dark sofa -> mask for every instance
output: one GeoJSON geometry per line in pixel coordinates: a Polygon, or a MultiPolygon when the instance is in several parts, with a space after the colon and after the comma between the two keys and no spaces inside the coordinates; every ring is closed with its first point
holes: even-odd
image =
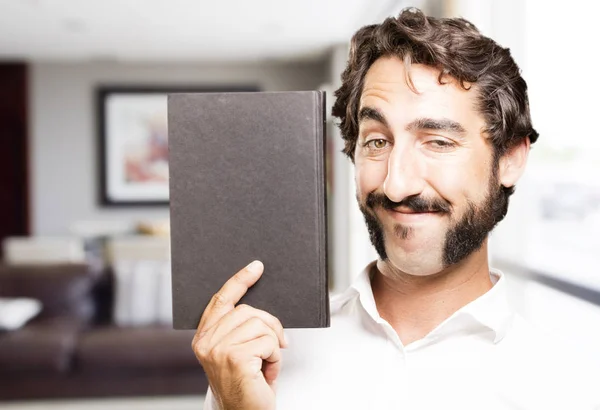
{"type": "Polygon", "coordinates": [[[16,331],[0,332],[0,400],[24,400],[28,399],[189,394],[205,394],[208,385],[203,371],[190,348],[194,331],[179,331],[163,326],[131,327],[118,327],[111,322],[111,312],[114,283],[110,270],[94,271],[86,265],[70,264],[39,266],[0,266],[0,297],[30,297],[40,300],[44,306],[42,312],[22,328],[16,331]]]}

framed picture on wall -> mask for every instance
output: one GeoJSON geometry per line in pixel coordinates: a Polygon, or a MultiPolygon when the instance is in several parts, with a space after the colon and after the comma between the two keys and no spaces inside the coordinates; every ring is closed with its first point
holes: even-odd
{"type": "Polygon", "coordinates": [[[191,87],[176,86],[148,87],[101,86],[96,89],[98,130],[99,199],[102,206],[139,206],[143,205],[160,206],[168,206],[168,135],[167,112],[167,94],[179,92],[237,92],[260,91],[257,86],[191,87]]]}

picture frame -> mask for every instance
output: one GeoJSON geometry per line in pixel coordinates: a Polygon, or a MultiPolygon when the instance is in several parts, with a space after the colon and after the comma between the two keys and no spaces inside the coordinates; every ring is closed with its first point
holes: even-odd
{"type": "Polygon", "coordinates": [[[261,91],[256,85],[238,86],[138,86],[102,85],[96,88],[98,172],[98,193],[99,203],[101,207],[168,206],[168,140],[167,117],[167,97],[168,93],[209,92],[252,92],[261,91]]]}

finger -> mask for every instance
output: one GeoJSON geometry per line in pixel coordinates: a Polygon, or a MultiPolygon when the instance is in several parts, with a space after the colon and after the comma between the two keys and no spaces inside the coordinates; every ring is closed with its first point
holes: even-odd
{"type": "Polygon", "coordinates": [[[248,363],[248,366],[240,367],[240,370],[246,372],[255,377],[258,373],[262,374],[263,366],[265,362],[272,365],[269,369],[269,381],[275,380],[278,376],[282,358],[281,351],[275,339],[270,335],[264,335],[242,344],[237,345],[232,348],[231,354],[231,358],[238,366],[242,363],[248,363]]]}
{"type": "Polygon", "coordinates": [[[276,345],[279,346],[279,340],[274,330],[259,318],[255,317],[252,317],[234,329],[214,345],[231,346],[241,345],[262,337],[267,336],[272,337],[276,345]]]}
{"type": "Polygon", "coordinates": [[[232,276],[212,298],[204,312],[199,323],[198,328],[199,333],[204,332],[218,321],[228,312],[234,309],[235,306],[248,290],[251,286],[255,284],[262,274],[264,269],[262,262],[258,261],[254,261],[232,276]]]}
{"type": "Polygon", "coordinates": [[[275,390],[276,388],[276,380],[279,374],[281,367],[281,360],[273,362],[269,362],[264,359],[262,366],[262,372],[267,383],[275,390]]]}
{"type": "Polygon", "coordinates": [[[271,328],[278,339],[280,347],[284,348],[288,346],[285,337],[283,327],[279,319],[265,311],[242,304],[225,314],[220,321],[215,324],[208,332],[206,336],[211,341],[216,343],[232,331],[254,317],[258,318],[264,322],[267,326],[271,328]]]}
{"type": "Polygon", "coordinates": [[[276,363],[281,361],[281,351],[279,347],[270,336],[266,335],[248,342],[247,344],[249,349],[257,352],[258,357],[270,363],[276,363]]]}

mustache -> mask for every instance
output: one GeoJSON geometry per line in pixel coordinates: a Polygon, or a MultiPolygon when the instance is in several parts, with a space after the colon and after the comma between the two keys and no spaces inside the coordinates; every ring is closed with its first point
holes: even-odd
{"type": "Polygon", "coordinates": [[[391,201],[385,194],[372,192],[367,195],[365,203],[366,207],[373,209],[378,206],[388,210],[392,210],[401,206],[409,209],[413,212],[436,212],[451,213],[451,205],[447,201],[438,198],[434,199],[429,199],[418,195],[406,197],[406,198],[399,202],[391,201]]]}

